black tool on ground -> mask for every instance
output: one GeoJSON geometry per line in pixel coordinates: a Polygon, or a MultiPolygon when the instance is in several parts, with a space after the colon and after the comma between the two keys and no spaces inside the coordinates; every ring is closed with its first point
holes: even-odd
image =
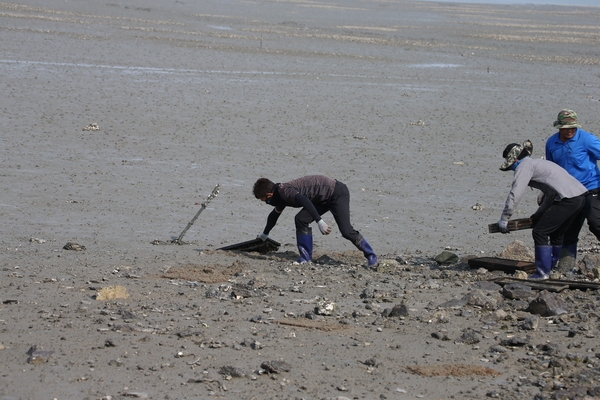
{"type": "Polygon", "coordinates": [[[223,247],[218,250],[233,250],[251,252],[257,252],[263,254],[274,251],[278,250],[281,244],[280,243],[269,238],[265,242],[258,238],[252,240],[239,243],[223,247]]]}

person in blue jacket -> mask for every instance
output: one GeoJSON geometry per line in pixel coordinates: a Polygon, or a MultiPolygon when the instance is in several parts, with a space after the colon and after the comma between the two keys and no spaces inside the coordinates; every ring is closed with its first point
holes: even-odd
{"type": "Polygon", "coordinates": [[[331,228],[320,216],[327,212],[331,212],[344,238],[352,242],[364,255],[367,260],[367,269],[376,266],[378,262],[377,256],[365,238],[351,225],[349,204],[350,200],[349,190],[345,184],[337,180],[321,175],[312,175],[299,178],[286,183],[274,183],[266,178],[261,178],[256,181],[253,187],[253,193],[256,198],[274,207],[268,216],[266,225],[262,233],[257,236],[264,241],[268,238],[268,234],[276,224],[280,215],[287,206],[302,209],[295,215],[296,236],[299,255],[298,263],[306,263],[312,261],[313,245],[312,230],[309,225],[315,220],[322,234],[327,235],[331,232],[331,228]]]}
{"type": "Polygon", "coordinates": [[[586,219],[590,230],[600,241],[600,200],[598,196],[600,191],[600,170],[597,163],[600,158],[600,140],[594,135],[581,129],[576,113],[569,109],[563,109],[558,114],[557,119],[553,125],[559,130],[546,141],[546,159],[559,165],[586,187],[585,204],[565,233],[563,245],[563,256],[572,257],[575,261],[577,254],[577,244],[580,231],[586,219]]]}

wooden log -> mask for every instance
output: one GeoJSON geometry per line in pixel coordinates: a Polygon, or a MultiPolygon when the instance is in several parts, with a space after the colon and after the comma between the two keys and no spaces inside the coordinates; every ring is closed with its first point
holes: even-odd
{"type": "Polygon", "coordinates": [[[567,280],[557,280],[553,279],[543,280],[536,280],[520,279],[509,277],[503,277],[499,278],[493,279],[491,281],[503,286],[510,283],[521,283],[531,287],[533,290],[545,290],[559,292],[565,289],[570,289],[572,290],[577,289],[585,291],[586,290],[600,290],[600,284],[595,282],[567,280]]]}
{"type": "MultiPolygon", "coordinates": [[[[520,219],[514,219],[508,221],[508,231],[514,231],[526,229],[531,229],[533,226],[533,220],[530,218],[524,218],[520,219]]],[[[488,224],[489,233],[496,233],[501,232],[499,228],[498,223],[488,224]]]]}

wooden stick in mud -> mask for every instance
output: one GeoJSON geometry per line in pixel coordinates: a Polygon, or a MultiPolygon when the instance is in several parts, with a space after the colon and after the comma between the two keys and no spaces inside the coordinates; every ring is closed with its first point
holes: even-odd
{"type": "Polygon", "coordinates": [[[206,201],[201,204],[201,208],[187,225],[176,240],[172,242],[180,245],[183,244],[182,239],[187,231],[194,223],[202,212],[213,199],[217,196],[219,192],[220,184],[218,183],[211,193],[207,198],[206,201]]]}
{"type": "MultiPolygon", "coordinates": [[[[511,231],[523,230],[524,229],[529,229],[533,227],[533,223],[532,219],[528,218],[524,218],[520,219],[508,220],[508,230],[511,231]]],[[[498,223],[488,224],[489,233],[496,233],[500,232],[498,225],[498,223]]]]}

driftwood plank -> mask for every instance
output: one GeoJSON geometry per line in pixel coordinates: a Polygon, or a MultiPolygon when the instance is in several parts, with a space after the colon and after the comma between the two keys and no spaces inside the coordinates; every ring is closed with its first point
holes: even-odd
{"type": "Polygon", "coordinates": [[[484,268],[492,271],[499,270],[508,273],[513,273],[518,270],[521,270],[529,273],[535,271],[535,263],[527,261],[525,261],[499,258],[497,257],[482,257],[478,258],[473,258],[468,260],[468,263],[471,268],[484,268]]]}
{"type": "MultiPolygon", "coordinates": [[[[509,231],[514,231],[526,229],[530,229],[533,227],[533,223],[532,219],[528,218],[524,218],[520,219],[508,220],[508,227],[509,231]]],[[[488,224],[489,233],[496,233],[500,232],[498,225],[498,223],[488,224]]]]}
{"type": "Polygon", "coordinates": [[[559,292],[565,289],[594,290],[600,290],[600,284],[598,283],[581,281],[563,280],[547,279],[549,280],[534,280],[522,279],[507,277],[500,278],[494,279],[492,281],[502,286],[506,284],[518,282],[529,286],[533,289],[540,290],[547,289],[545,290],[559,292]]]}

